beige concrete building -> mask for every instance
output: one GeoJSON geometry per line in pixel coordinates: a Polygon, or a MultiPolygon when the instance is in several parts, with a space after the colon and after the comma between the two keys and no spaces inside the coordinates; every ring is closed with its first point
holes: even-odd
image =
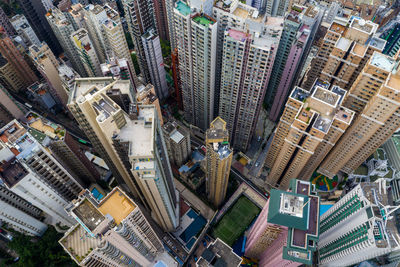
{"type": "Polygon", "coordinates": [[[342,21],[338,20],[333,22],[329,27],[322,41],[317,56],[312,60],[311,67],[307,73],[301,87],[308,90],[312,87],[316,79],[320,79],[324,81],[328,81],[331,85],[336,85],[348,91],[374,51],[382,51],[385,45],[386,41],[373,36],[377,32],[378,25],[362,19],[354,18],[349,21],[342,21]]]}
{"type": "Polygon", "coordinates": [[[136,93],[136,100],[142,104],[150,105],[150,104],[154,105],[157,111],[158,118],[162,127],[164,124],[159,100],[155,92],[155,87],[151,84],[147,84],[146,86],[142,85],[136,88],[137,92],[136,93]]]}
{"type": "Polygon", "coordinates": [[[290,95],[284,111],[279,123],[275,131],[273,139],[267,155],[266,164],[270,171],[268,178],[268,182],[272,185],[285,189],[289,186],[290,179],[297,178],[308,181],[314,171],[350,125],[354,116],[354,112],[342,106],[342,101],[346,94],[346,91],[337,86],[330,87],[329,83],[317,81],[310,92],[298,87],[295,88],[290,95]]]}
{"type": "Polygon", "coordinates": [[[233,152],[229,146],[229,134],[226,128],[226,122],[219,117],[218,117],[211,122],[210,127],[206,132],[206,150],[207,148],[206,157],[206,187],[208,198],[217,208],[224,201],[228,184],[233,152]]]}
{"type": "Polygon", "coordinates": [[[181,125],[180,125],[175,121],[170,121],[163,125],[163,131],[165,139],[169,157],[171,162],[178,168],[183,165],[187,161],[189,157],[191,152],[190,133],[188,129],[181,125]]]}
{"type": "Polygon", "coordinates": [[[96,150],[105,161],[120,184],[129,190],[136,197],[140,199],[152,212],[152,216],[167,232],[176,228],[178,223],[177,197],[174,186],[171,168],[169,162],[164,140],[158,119],[156,108],[152,105],[135,104],[132,87],[129,80],[114,80],[108,77],[102,78],[93,78],[77,79],[75,89],[71,93],[69,107],[82,129],[87,135],[96,150]]]}
{"type": "Polygon", "coordinates": [[[58,71],[59,63],[54,55],[46,43],[41,43],[41,46],[33,45],[29,48],[29,54],[32,60],[39,71],[45,79],[49,85],[50,92],[53,97],[59,104],[66,105],[68,100],[68,96],[67,92],[63,87],[58,71]]]}
{"type": "Polygon", "coordinates": [[[321,164],[319,172],[330,177],[338,173],[340,170],[346,173],[351,173],[394,133],[400,127],[400,119],[399,115],[400,109],[400,73],[398,67],[398,63],[394,59],[377,52],[375,52],[349,91],[349,95],[345,100],[345,104],[354,105],[359,111],[357,117],[340,141],[321,164]]]}
{"type": "Polygon", "coordinates": [[[78,223],[69,230],[59,242],[64,249],[79,266],[110,266],[114,267],[125,266],[152,266],[157,262],[161,260],[168,266],[177,266],[176,261],[165,252],[161,241],[144,215],[137,204],[124,193],[120,188],[117,187],[99,202],[93,198],[90,192],[86,190],[79,198],[71,203],[67,210],[71,216],[75,218],[78,223]]]}

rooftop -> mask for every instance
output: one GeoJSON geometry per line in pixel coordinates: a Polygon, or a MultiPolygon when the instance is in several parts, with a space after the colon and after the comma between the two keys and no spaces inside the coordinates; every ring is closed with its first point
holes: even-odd
{"type": "Polygon", "coordinates": [[[102,200],[99,205],[98,210],[104,215],[109,215],[113,217],[114,221],[117,225],[129,215],[136,207],[136,206],[121,190],[117,188],[110,193],[104,198],[102,200]]]}
{"type": "Polygon", "coordinates": [[[229,134],[226,128],[226,122],[224,121],[219,117],[217,117],[212,123],[211,121],[210,127],[206,132],[206,138],[210,140],[212,142],[211,140],[218,140],[227,139],[229,136],[229,134]]]}
{"type": "Polygon", "coordinates": [[[312,97],[321,101],[334,107],[336,107],[340,99],[340,96],[333,92],[327,90],[318,86],[319,87],[316,87],[312,95],[312,97]]]}
{"type": "Polygon", "coordinates": [[[153,156],[154,146],[154,129],[155,107],[152,105],[139,105],[138,119],[134,119],[132,120],[128,118],[126,120],[126,125],[120,129],[120,131],[117,136],[118,139],[126,141],[129,141],[129,156],[149,158],[153,156]],[[135,133],[134,135],[131,133],[135,133]]]}
{"type": "Polygon", "coordinates": [[[332,123],[332,120],[329,118],[324,117],[319,114],[313,125],[313,127],[325,133],[327,133],[332,123]]]}
{"type": "Polygon", "coordinates": [[[221,240],[218,237],[214,242],[209,244],[197,261],[197,265],[200,267],[207,267],[211,266],[222,267],[233,267],[240,266],[242,259],[237,254],[233,252],[232,248],[230,247],[221,240]]]}
{"type": "Polygon", "coordinates": [[[229,157],[232,153],[232,151],[229,147],[229,142],[225,141],[227,142],[217,143],[213,143],[214,151],[218,153],[220,159],[224,159],[229,157]]]}
{"type": "Polygon", "coordinates": [[[249,35],[243,32],[237,30],[231,29],[230,28],[227,32],[228,36],[229,36],[238,41],[243,42],[248,38],[249,38],[249,35]]]}
{"type": "Polygon", "coordinates": [[[84,198],[77,206],[72,209],[72,211],[85,226],[92,232],[96,229],[96,228],[105,218],[103,215],[87,198],[84,198]]]}
{"type": "Polygon", "coordinates": [[[336,46],[338,48],[342,50],[343,51],[347,51],[349,48],[352,42],[352,41],[346,38],[342,37],[339,37],[341,38],[337,41],[336,46]]]}
{"type": "Polygon", "coordinates": [[[378,25],[373,23],[370,21],[365,21],[364,19],[360,19],[354,18],[349,26],[372,35],[373,31],[377,29],[378,25]]]}
{"type": "Polygon", "coordinates": [[[186,16],[191,14],[191,10],[189,6],[185,3],[181,1],[177,1],[179,2],[176,2],[175,7],[182,15],[186,16]]]}
{"type": "Polygon", "coordinates": [[[340,120],[348,124],[350,123],[354,115],[354,111],[352,111],[348,109],[341,107],[336,111],[335,118],[336,119],[340,120]]]}
{"type": "Polygon", "coordinates": [[[64,139],[65,134],[66,132],[64,128],[58,124],[56,124],[38,115],[37,113],[33,112],[29,112],[25,117],[27,121],[27,126],[37,131],[30,131],[33,136],[40,142],[41,137],[39,133],[44,134],[45,136],[49,136],[52,139],[60,139],[60,140],[64,139]],[[35,135],[37,135],[37,139],[35,135]]]}
{"type": "Polygon", "coordinates": [[[379,68],[388,72],[390,72],[392,71],[394,67],[396,62],[390,57],[382,54],[378,52],[374,52],[370,60],[371,65],[373,65],[379,68]]]}
{"type": "Polygon", "coordinates": [[[392,88],[396,90],[396,91],[400,91],[400,75],[396,74],[390,74],[389,78],[387,80],[387,85],[392,88]]]}
{"type": "Polygon", "coordinates": [[[201,25],[206,26],[213,25],[216,21],[210,17],[207,17],[209,16],[202,14],[204,15],[197,14],[191,19],[195,22],[201,25]]]}
{"type": "Polygon", "coordinates": [[[301,102],[305,101],[308,96],[309,96],[309,92],[299,87],[295,87],[292,92],[290,96],[292,98],[301,102]]]}
{"type": "Polygon", "coordinates": [[[329,30],[339,34],[341,35],[345,32],[346,28],[345,26],[336,22],[333,22],[330,27],[329,30]]]}

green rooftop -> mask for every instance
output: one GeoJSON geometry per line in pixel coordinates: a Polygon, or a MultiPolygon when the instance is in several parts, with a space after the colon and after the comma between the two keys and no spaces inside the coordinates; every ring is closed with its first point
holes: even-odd
{"type": "Polygon", "coordinates": [[[190,14],[191,12],[190,7],[188,5],[181,1],[178,1],[176,4],[176,8],[182,15],[186,16],[190,14]]]}
{"type": "Polygon", "coordinates": [[[215,24],[213,23],[215,22],[210,19],[204,16],[197,16],[193,18],[193,21],[199,24],[207,27],[209,25],[215,24]]]}
{"type": "Polygon", "coordinates": [[[46,136],[46,135],[35,129],[31,128],[29,128],[28,131],[39,143],[42,143],[46,136]]]}
{"type": "Polygon", "coordinates": [[[308,203],[309,198],[308,196],[280,190],[272,189],[270,193],[268,216],[267,221],[271,223],[294,228],[302,230],[307,230],[309,202],[308,203]]]}

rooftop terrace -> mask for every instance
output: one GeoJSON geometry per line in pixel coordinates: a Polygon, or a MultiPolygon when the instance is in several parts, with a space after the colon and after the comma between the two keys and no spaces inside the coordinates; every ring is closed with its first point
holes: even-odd
{"type": "Polygon", "coordinates": [[[396,62],[390,57],[382,54],[378,52],[374,52],[370,60],[371,64],[375,66],[388,72],[390,72],[392,71],[394,67],[396,62]]]}
{"type": "Polygon", "coordinates": [[[102,213],[100,213],[98,209],[86,198],[84,198],[80,204],[71,210],[87,228],[92,232],[105,218],[102,213]]]}
{"type": "Polygon", "coordinates": [[[102,200],[99,205],[98,210],[104,215],[108,214],[114,218],[114,222],[118,225],[123,220],[137,207],[123,192],[117,189],[110,193],[104,198],[102,200]]]}
{"type": "Polygon", "coordinates": [[[210,17],[209,17],[205,15],[199,15],[199,14],[195,16],[192,19],[194,22],[200,24],[200,25],[208,27],[209,25],[213,25],[216,21],[210,17]]]}
{"type": "Polygon", "coordinates": [[[363,19],[358,19],[354,18],[349,26],[364,32],[365,32],[369,34],[372,34],[374,30],[376,30],[378,25],[373,23],[370,21],[366,21],[363,19]]]}
{"type": "Polygon", "coordinates": [[[40,133],[53,139],[58,139],[62,140],[64,137],[66,132],[64,128],[58,124],[56,124],[44,118],[33,112],[29,112],[25,117],[27,121],[28,126],[37,131],[29,131],[39,142],[44,141],[40,139],[44,139],[40,136],[40,133]]]}
{"type": "Polygon", "coordinates": [[[175,3],[175,7],[183,16],[187,16],[191,14],[191,11],[189,6],[185,3],[181,1],[179,1],[175,3]]]}

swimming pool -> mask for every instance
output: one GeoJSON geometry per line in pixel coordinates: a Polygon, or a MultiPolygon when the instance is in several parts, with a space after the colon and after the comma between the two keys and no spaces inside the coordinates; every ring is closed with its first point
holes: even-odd
{"type": "Polygon", "coordinates": [[[103,195],[95,188],[93,188],[91,192],[92,194],[97,200],[101,200],[103,197],[103,195]]]}

